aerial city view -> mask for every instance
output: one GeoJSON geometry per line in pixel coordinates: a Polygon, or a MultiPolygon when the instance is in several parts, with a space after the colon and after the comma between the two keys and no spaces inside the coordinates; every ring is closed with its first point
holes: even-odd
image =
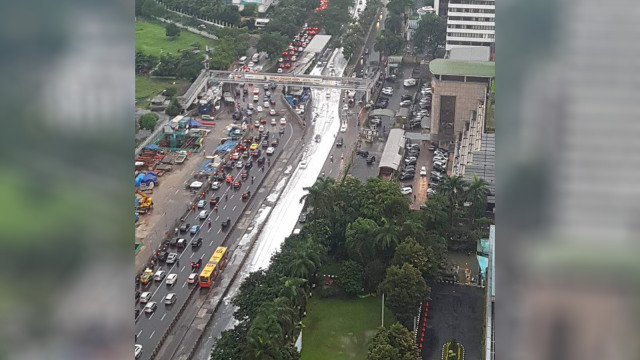
{"type": "Polygon", "coordinates": [[[290,360],[494,359],[495,177],[495,0],[231,0],[136,0],[135,41],[136,95],[135,204],[135,359],[290,360]]]}

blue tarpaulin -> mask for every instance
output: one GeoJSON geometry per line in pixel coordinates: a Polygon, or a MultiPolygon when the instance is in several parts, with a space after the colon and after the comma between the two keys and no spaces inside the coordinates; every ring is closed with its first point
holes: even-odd
{"type": "Polygon", "coordinates": [[[486,275],[486,273],[488,265],[488,257],[481,256],[477,255],[477,258],[480,270],[481,270],[481,274],[483,277],[483,279],[486,275]]]}
{"type": "Polygon", "coordinates": [[[159,146],[154,144],[151,144],[146,146],[143,148],[150,150],[155,150],[159,149],[159,146]]]}
{"type": "Polygon", "coordinates": [[[148,184],[151,182],[157,182],[157,178],[156,174],[152,172],[148,172],[144,177],[142,180],[143,183],[148,184]]]}
{"type": "Polygon", "coordinates": [[[135,179],[135,186],[138,187],[140,186],[142,182],[145,177],[145,174],[139,174],[135,179]]]}
{"type": "Polygon", "coordinates": [[[237,144],[237,141],[226,141],[226,142],[222,144],[215,149],[218,151],[225,152],[229,151],[234,148],[237,144]]]}
{"type": "Polygon", "coordinates": [[[203,174],[209,174],[214,173],[216,169],[213,165],[213,161],[209,159],[206,159],[201,162],[198,168],[198,173],[203,174]]]}
{"type": "Polygon", "coordinates": [[[189,123],[190,127],[193,128],[197,128],[202,126],[202,124],[196,120],[192,118],[190,118],[189,123]]]}

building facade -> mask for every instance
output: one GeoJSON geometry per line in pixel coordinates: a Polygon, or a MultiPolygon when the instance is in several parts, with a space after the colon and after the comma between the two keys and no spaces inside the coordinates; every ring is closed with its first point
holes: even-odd
{"type": "Polygon", "coordinates": [[[445,50],[448,51],[455,47],[476,46],[484,46],[493,48],[495,41],[495,0],[440,0],[436,9],[439,9],[439,15],[447,17],[447,29],[445,50]],[[447,4],[445,15],[443,12],[443,2],[447,4]]]}

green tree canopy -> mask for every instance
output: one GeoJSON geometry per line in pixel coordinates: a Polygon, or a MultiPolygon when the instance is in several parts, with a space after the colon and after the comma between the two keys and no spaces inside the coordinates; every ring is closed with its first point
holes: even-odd
{"type": "Polygon", "coordinates": [[[352,260],[342,262],[340,268],[338,278],[338,283],[343,290],[348,294],[353,296],[361,292],[363,287],[363,268],[361,264],[352,260]]]}
{"type": "Polygon", "coordinates": [[[172,99],[169,105],[165,111],[166,114],[173,117],[181,114],[183,110],[179,103],[178,102],[176,98],[172,99]]]}
{"type": "Polygon", "coordinates": [[[285,50],[289,42],[289,38],[284,35],[277,32],[268,32],[263,34],[262,34],[256,45],[256,49],[259,51],[264,51],[268,53],[271,58],[277,58],[280,53],[285,50]]]}
{"type": "Polygon", "coordinates": [[[140,129],[144,129],[152,131],[155,129],[157,123],[159,118],[158,114],[151,112],[149,113],[143,114],[139,119],[139,123],[140,129]]]}
{"type": "Polygon", "coordinates": [[[413,338],[413,334],[399,323],[395,323],[387,329],[380,327],[370,343],[367,356],[367,360],[415,360],[418,354],[418,350],[413,338]]]}
{"type": "Polygon", "coordinates": [[[429,294],[430,290],[427,286],[419,270],[409,264],[405,263],[402,267],[396,266],[392,266],[387,269],[387,274],[385,279],[380,286],[381,290],[386,294],[386,300],[387,304],[398,320],[408,328],[411,324],[413,317],[417,315],[417,310],[420,304],[429,294]]]}
{"type": "Polygon", "coordinates": [[[434,14],[425,14],[420,20],[414,36],[414,43],[418,48],[421,51],[427,47],[431,56],[435,57],[436,52],[439,47],[444,45],[446,40],[446,19],[434,14]]]}

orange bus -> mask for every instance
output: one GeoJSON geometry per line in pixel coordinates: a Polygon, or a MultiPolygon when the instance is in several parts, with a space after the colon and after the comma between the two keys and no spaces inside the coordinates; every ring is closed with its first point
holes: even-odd
{"type": "Polygon", "coordinates": [[[220,271],[222,271],[226,262],[228,258],[227,247],[218,247],[210,259],[201,272],[199,276],[199,286],[207,288],[211,287],[213,283],[217,277],[220,271]]]}

